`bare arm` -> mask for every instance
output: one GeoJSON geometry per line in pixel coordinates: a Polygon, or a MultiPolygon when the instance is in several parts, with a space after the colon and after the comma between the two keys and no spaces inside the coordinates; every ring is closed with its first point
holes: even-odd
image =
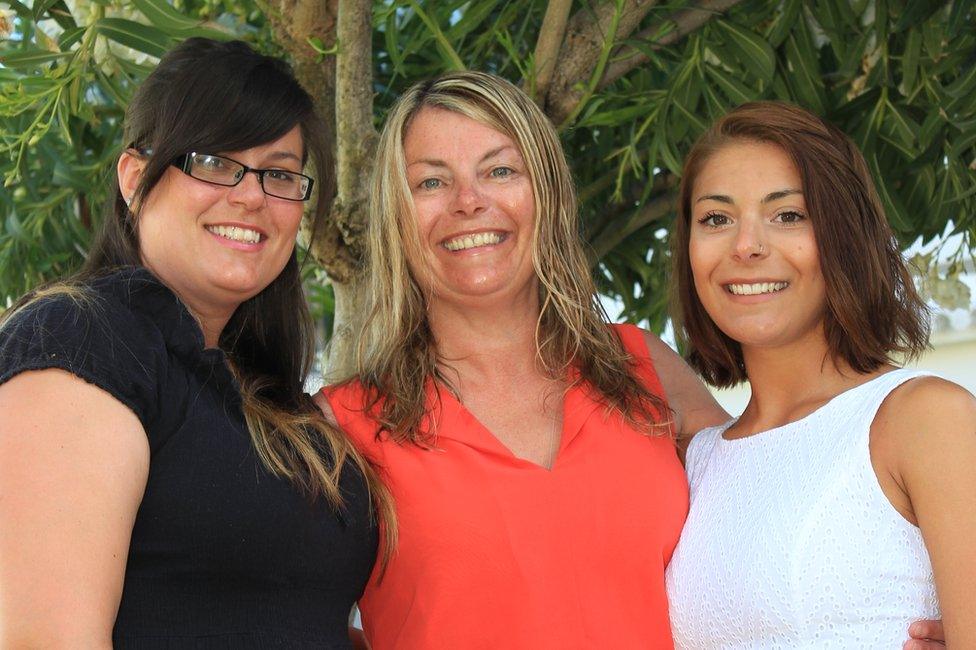
{"type": "Polygon", "coordinates": [[[729,416],[713,397],[696,374],[680,357],[677,353],[655,335],[644,331],[645,340],[657,373],[660,379],[670,406],[674,410],[679,438],[686,441],[701,429],[727,421],[729,416]]]}
{"type": "Polygon", "coordinates": [[[875,421],[875,432],[888,438],[894,461],[893,472],[910,503],[911,515],[917,520],[931,560],[944,622],[945,639],[949,647],[976,648],[976,555],[972,551],[972,541],[976,536],[976,398],[955,384],[934,378],[925,378],[908,383],[893,393],[875,421]]]}
{"type": "Polygon", "coordinates": [[[21,373],[0,387],[0,528],[0,648],[59,647],[111,648],[111,634],[118,608],[132,527],[147,479],[149,459],[148,442],[140,421],[128,408],[107,393],[67,372],[52,369],[21,373]]]}

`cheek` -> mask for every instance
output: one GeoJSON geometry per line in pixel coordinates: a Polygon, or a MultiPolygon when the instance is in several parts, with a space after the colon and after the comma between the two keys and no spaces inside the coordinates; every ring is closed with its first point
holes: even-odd
{"type": "MultiPolygon", "coordinates": [[[[415,198],[413,201],[413,228],[421,239],[426,240],[431,234],[437,222],[437,216],[441,211],[440,203],[436,198],[430,197],[415,198]]],[[[411,235],[401,229],[401,236],[405,238],[411,235]]]]}
{"type": "Polygon", "coordinates": [[[708,246],[704,245],[698,238],[692,236],[689,242],[688,250],[689,264],[694,282],[698,289],[704,288],[707,284],[709,275],[713,266],[712,259],[713,255],[708,246]]]}
{"type": "Polygon", "coordinates": [[[297,238],[297,234],[300,227],[304,212],[304,208],[301,203],[296,206],[283,206],[282,210],[276,215],[276,219],[279,230],[284,238],[293,242],[297,238]]]}

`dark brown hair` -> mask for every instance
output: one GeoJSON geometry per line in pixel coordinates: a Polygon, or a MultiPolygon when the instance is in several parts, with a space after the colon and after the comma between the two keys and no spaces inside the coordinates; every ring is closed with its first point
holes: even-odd
{"type": "MultiPolygon", "coordinates": [[[[312,209],[313,232],[335,194],[330,130],[315,112],[313,101],[284,61],[258,53],[244,42],[189,38],[168,52],[136,91],[125,114],[124,145],[145,152],[147,161],[132,205],[142,205],[176,157],[195,150],[219,152],[244,150],[274,141],[298,126],[302,134],[303,161],[312,163],[317,197],[312,209]]],[[[242,408],[257,455],[269,470],[288,480],[312,499],[322,498],[339,512],[344,500],[339,484],[342,471],[360,472],[368,484],[382,524],[386,527],[387,557],[397,534],[391,499],[375,473],[342,432],[329,424],[303,387],[315,357],[314,328],[302,288],[299,262],[294,251],[278,276],[258,294],[239,305],[220,335],[218,345],[226,354],[241,390],[242,408]]],[[[109,204],[82,271],[65,281],[24,298],[18,308],[42,295],[75,294],[90,280],[126,266],[142,266],[138,235],[138,209],[131,213],[114,177],[109,204]]]]}
{"type": "Polygon", "coordinates": [[[678,217],[672,241],[675,330],[686,345],[686,359],[712,386],[729,387],[747,379],[740,345],[723,333],[708,315],[696,294],[689,257],[689,245],[692,192],[698,175],[713,153],[739,140],[775,144],[788,154],[801,177],[803,194],[816,239],[826,290],[824,332],[832,359],[844,359],[856,372],[867,373],[890,361],[892,352],[914,357],[928,346],[928,309],[918,295],[886,218],[868,167],[860,151],[848,136],[816,115],[788,103],[767,101],[743,104],[723,117],[698,139],[685,160],[678,200],[678,217]]]}

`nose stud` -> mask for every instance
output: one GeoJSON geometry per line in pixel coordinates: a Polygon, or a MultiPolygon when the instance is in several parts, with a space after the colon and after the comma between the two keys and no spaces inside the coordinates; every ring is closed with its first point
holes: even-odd
{"type": "Polygon", "coordinates": [[[764,246],[761,242],[759,245],[758,253],[761,255],[764,253],[764,246]]]}

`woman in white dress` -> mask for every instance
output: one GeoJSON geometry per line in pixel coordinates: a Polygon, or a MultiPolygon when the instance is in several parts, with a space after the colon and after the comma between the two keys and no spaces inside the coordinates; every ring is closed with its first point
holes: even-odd
{"type": "Polygon", "coordinates": [[[750,381],[753,397],[739,418],[697,434],[686,452],[692,506],[667,577],[675,646],[687,648],[812,647],[895,648],[903,642],[907,620],[943,617],[949,648],[976,648],[976,470],[976,399],[961,387],[926,373],[895,367],[893,357],[913,357],[927,345],[927,313],[900,256],[863,157],[849,138],[811,113],[785,103],[761,102],[743,105],[721,119],[698,141],[686,160],[680,193],[675,248],[677,311],[690,362],[714,386],[750,381]]]}

